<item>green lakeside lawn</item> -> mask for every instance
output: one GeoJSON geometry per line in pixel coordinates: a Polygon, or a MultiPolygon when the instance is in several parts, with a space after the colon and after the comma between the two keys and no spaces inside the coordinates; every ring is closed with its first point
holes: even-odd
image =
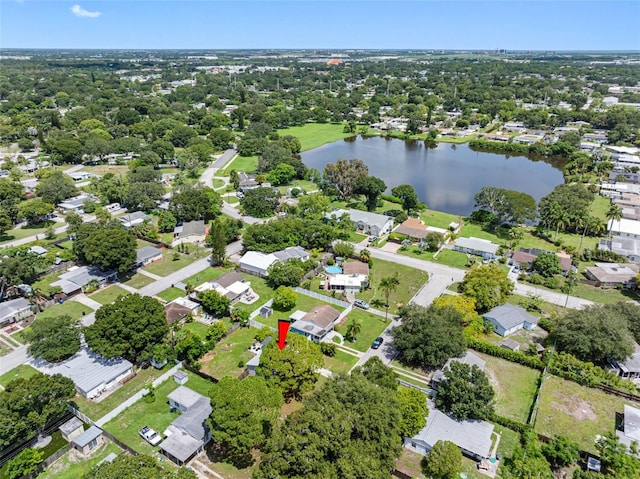
{"type": "MultiPolygon", "coordinates": [[[[104,425],[104,429],[133,449],[141,453],[153,453],[158,452],[158,448],[151,445],[141,438],[138,432],[145,425],[150,427],[160,434],[170,425],[173,420],[180,416],[180,412],[171,412],[166,396],[180,386],[170,377],[155,389],[155,401],[149,403],[143,398],[122,412],[115,418],[104,425]]],[[[213,383],[202,378],[190,372],[186,372],[189,376],[186,386],[207,397],[213,383]]]]}
{"type": "Polygon", "coordinates": [[[254,173],[257,171],[258,159],[260,158],[256,155],[252,156],[242,156],[238,155],[231,162],[226,165],[225,169],[218,172],[218,176],[223,176],[225,177],[230,176],[230,172],[235,169],[237,172],[254,173]]]}
{"type": "Polygon", "coordinates": [[[5,388],[9,382],[13,380],[18,378],[27,379],[34,375],[38,372],[35,368],[27,364],[22,364],[0,376],[0,385],[5,388]]]}
{"type": "Polygon", "coordinates": [[[325,144],[334,142],[355,135],[352,133],[343,133],[344,124],[340,123],[308,123],[302,126],[296,126],[278,130],[278,133],[281,137],[287,135],[292,135],[298,138],[301,144],[301,150],[305,151],[316,148],[325,144]]]}
{"type": "Polygon", "coordinates": [[[162,254],[163,255],[163,259],[143,268],[146,271],[164,277],[196,261],[195,255],[191,255],[179,254],[179,259],[175,260],[173,259],[175,250],[164,250],[162,254]]]}
{"type": "Polygon", "coordinates": [[[576,383],[548,375],[542,386],[538,413],[535,428],[536,432],[550,437],[556,435],[566,436],[579,444],[581,449],[596,454],[595,443],[596,435],[603,435],[615,429],[616,413],[622,413],[626,404],[636,407],[640,405],[597,389],[589,388],[576,383]]]}
{"type": "Polygon", "coordinates": [[[301,189],[305,192],[318,191],[318,186],[314,183],[310,181],[304,180],[295,180],[290,184],[277,187],[281,194],[286,195],[289,190],[295,188],[301,189]]]}
{"type": "Polygon", "coordinates": [[[455,215],[434,210],[426,209],[421,213],[420,217],[427,226],[431,226],[444,229],[449,229],[450,223],[455,222],[460,223],[461,219],[459,216],[455,215]]]}
{"type": "Polygon", "coordinates": [[[254,337],[258,330],[254,328],[239,328],[230,335],[219,342],[213,350],[209,352],[199,361],[202,366],[201,371],[217,379],[220,379],[226,376],[239,377],[245,369],[244,364],[254,356],[248,349],[255,342],[254,337]],[[238,367],[242,360],[243,366],[238,367]]]}
{"type": "Polygon", "coordinates": [[[186,292],[178,288],[174,287],[171,287],[167,289],[160,292],[157,296],[167,302],[171,302],[175,299],[186,295],[186,292]]]}
{"type": "Polygon", "coordinates": [[[137,273],[125,282],[126,285],[136,289],[139,289],[150,284],[154,282],[154,279],[139,273],[137,273]]]}
{"type": "Polygon", "coordinates": [[[118,297],[123,296],[130,294],[128,291],[116,285],[110,285],[110,286],[92,294],[88,297],[104,305],[110,304],[114,302],[118,297]]]}
{"type": "Polygon", "coordinates": [[[347,319],[340,327],[335,329],[344,336],[347,332],[349,323],[353,321],[361,321],[362,327],[361,331],[357,336],[357,340],[352,342],[345,339],[345,345],[351,348],[365,353],[371,346],[374,339],[379,336],[384,331],[391,321],[391,318],[385,321],[384,317],[372,314],[360,309],[355,308],[347,315],[347,319]]]}
{"type": "Polygon", "coordinates": [[[97,420],[139,391],[148,387],[157,378],[172,367],[168,364],[159,370],[153,367],[138,370],[136,376],[120,387],[100,402],[94,402],[77,394],[75,400],[79,409],[93,420],[97,420]]]}
{"type": "Polygon", "coordinates": [[[113,443],[107,440],[105,444],[96,449],[89,457],[78,460],[75,455],[73,458],[68,452],[58,460],[49,466],[45,471],[38,475],[38,479],[76,479],[84,476],[94,466],[110,454],[113,453],[118,454],[123,453],[121,449],[113,443]]]}
{"type": "Polygon", "coordinates": [[[473,351],[485,361],[485,370],[496,392],[496,413],[522,423],[526,423],[528,418],[530,409],[533,403],[535,393],[537,389],[537,381],[541,372],[503,359],[473,351]]]}

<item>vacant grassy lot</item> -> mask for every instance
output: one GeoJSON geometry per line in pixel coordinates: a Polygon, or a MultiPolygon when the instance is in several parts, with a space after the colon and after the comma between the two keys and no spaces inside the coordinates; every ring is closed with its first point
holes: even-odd
{"type": "Polygon", "coordinates": [[[486,361],[485,370],[496,392],[496,410],[498,414],[523,423],[527,422],[529,412],[533,402],[539,375],[539,371],[496,357],[473,352],[486,361]]]}
{"type": "Polygon", "coordinates": [[[248,351],[249,347],[254,343],[254,336],[258,330],[252,328],[239,328],[226,338],[217,344],[215,348],[204,356],[199,362],[203,365],[202,371],[209,375],[218,379],[226,376],[239,377],[245,369],[244,364],[253,357],[252,353],[248,351]],[[243,366],[239,368],[240,361],[243,361],[243,366]]]}
{"type": "Polygon", "coordinates": [[[353,321],[360,321],[362,325],[361,331],[357,336],[357,341],[352,342],[345,340],[345,345],[354,349],[364,352],[368,350],[374,339],[380,335],[392,320],[385,321],[384,317],[372,314],[360,309],[354,308],[347,316],[348,320],[339,327],[339,332],[344,335],[347,333],[349,323],[353,321]]]}
{"type": "Polygon", "coordinates": [[[38,475],[38,479],[76,479],[84,476],[91,468],[102,460],[111,453],[119,454],[122,452],[120,448],[111,442],[108,441],[97,449],[87,458],[83,458],[78,454],[72,451],[66,454],[47,468],[44,472],[38,475]]]}
{"type": "Polygon", "coordinates": [[[284,129],[278,131],[279,136],[292,135],[298,138],[301,143],[302,151],[313,149],[325,144],[333,142],[354,135],[351,133],[343,133],[344,124],[326,123],[309,123],[302,126],[297,126],[284,129]]]}
{"type": "Polygon", "coordinates": [[[461,269],[466,269],[469,261],[467,254],[447,249],[443,249],[434,259],[434,252],[420,250],[417,246],[411,246],[406,250],[397,251],[401,254],[419,259],[430,261],[461,269]]]}
{"type": "Polygon", "coordinates": [[[27,379],[37,373],[37,370],[31,366],[26,364],[22,364],[4,374],[0,378],[0,386],[5,387],[11,381],[18,378],[27,379]]]}
{"type": "Polygon", "coordinates": [[[324,367],[334,373],[348,373],[351,369],[357,363],[359,358],[343,351],[338,350],[334,357],[323,356],[324,360],[324,367]]]}
{"type": "Polygon", "coordinates": [[[139,273],[134,275],[124,283],[128,286],[139,289],[150,284],[154,282],[154,279],[139,273]]]}
{"type": "Polygon", "coordinates": [[[116,407],[128,398],[137,392],[148,387],[154,380],[160,376],[172,366],[167,364],[165,367],[159,370],[151,367],[137,371],[137,375],[100,402],[93,402],[77,394],[75,400],[80,410],[94,420],[97,420],[116,407]]]}
{"type": "MultiPolygon", "coordinates": [[[[159,450],[142,439],[138,433],[139,429],[146,425],[150,427],[160,434],[179,416],[180,412],[171,412],[167,399],[167,395],[180,386],[170,377],[168,380],[159,385],[155,391],[155,401],[149,403],[143,398],[124,411],[117,417],[105,425],[104,429],[129,446],[141,453],[152,453],[159,450]]],[[[207,396],[210,389],[213,384],[198,376],[188,372],[189,378],[186,386],[203,395],[207,396]]]]}
{"type": "Polygon", "coordinates": [[[548,436],[563,435],[577,442],[583,450],[595,453],[594,441],[597,435],[602,435],[614,429],[616,413],[622,413],[626,403],[638,408],[639,405],[616,396],[608,394],[600,390],[586,387],[550,375],[544,382],[542,389],[539,409],[536,424],[536,432],[548,436]]]}
{"type": "Polygon", "coordinates": [[[171,250],[163,250],[163,259],[148,266],[144,267],[145,270],[153,274],[161,276],[166,276],[194,262],[197,258],[193,255],[179,254],[179,259],[175,260],[173,259],[175,251],[171,250]]]}
{"type": "Polygon", "coordinates": [[[218,176],[229,176],[231,170],[236,170],[237,172],[254,173],[257,171],[258,160],[259,156],[241,156],[239,155],[230,163],[227,164],[224,170],[218,172],[218,176]]]}
{"type": "Polygon", "coordinates": [[[42,239],[46,231],[49,226],[54,226],[54,229],[64,225],[53,221],[49,221],[42,224],[29,225],[19,228],[12,229],[0,234],[0,244],[31,236],[38,235],[42,239]]]}
{"type": "Polygon", "coordinates": [[[52,306],[37,314],[37,318],[46,318],[55,317],[63,315],[68,315],[75,319],[82,317],[82,313],[88,314],[92,312],[91,308],[75,301],[66,301],[66,302],[52,306]]]}
{"type": "Polygon", "coordinates": [[[203,340],[205,340],[209,327],[202,323],[195,321],[184,325],[181,330],[190,332],[201,338],[203,340]]]}
{"type": "Polygon", "coordinates": [[[128,291],[116,285],[110,285],[108,287],[90,295],[90,298],[104,305],[113,303],[118,297],[123,296],[130,294],[128,291]]]}

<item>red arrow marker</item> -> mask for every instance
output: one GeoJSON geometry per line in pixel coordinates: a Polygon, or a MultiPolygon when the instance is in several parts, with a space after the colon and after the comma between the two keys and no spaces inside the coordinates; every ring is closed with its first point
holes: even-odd
{"type": "Polygon", "coordinates": [[[286,341],[286,337],[288,333],[290,325],[290,321],[286,320],[278,320],[278,338],[277,347],[281,350],[287,345],[286,341]]]}

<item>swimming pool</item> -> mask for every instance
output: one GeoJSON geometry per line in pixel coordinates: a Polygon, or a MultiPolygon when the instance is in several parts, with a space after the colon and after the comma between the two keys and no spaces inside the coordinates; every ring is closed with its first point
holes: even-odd
{"type": "Polygon", "coordinates": [[[342,273],[342,269],[340,266],[334,265],[330,265],[332,266],[327,266],[325,269],[326,272],[330,274],[338,274],[342,273]]]}

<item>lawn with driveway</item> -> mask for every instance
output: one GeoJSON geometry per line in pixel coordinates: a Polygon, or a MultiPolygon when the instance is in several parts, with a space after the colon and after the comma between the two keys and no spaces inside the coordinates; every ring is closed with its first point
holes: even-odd
{"type": "Polygon", "coordinates": [[[156,275],[164,277],[185,267],[197,260],[196,255],[187,255],[179,253],[178,252],[177,259],[174,259],[175,250],[163,250],[163,259],[143,268],[144,270],[156,275]]]}
{"type": "Polygon", "coordinates": [[[111,285],[94,293],[89,296],[93,300],[98,302],[103,305],[111,304],[112,303],[121,296],[125,296],[131,293],[128,291],[116,285],[111,285]]]}
{"type": "Polygon", "coordinates": [[[357,308],[355,308],[347,314],[347,320],[342,323],[336,330],[344,336],[348,330],[349,324],[354,321],[360,321],[362,326],[361,331],[357,336],[357,340],[352,342],[345,339],[345,345],[362,352],[366,352],[371,346],[373,340],[382,334],[382,333],[390,323],[391,319],[385,321],[384,317],[373,314],[357,308]]]}

